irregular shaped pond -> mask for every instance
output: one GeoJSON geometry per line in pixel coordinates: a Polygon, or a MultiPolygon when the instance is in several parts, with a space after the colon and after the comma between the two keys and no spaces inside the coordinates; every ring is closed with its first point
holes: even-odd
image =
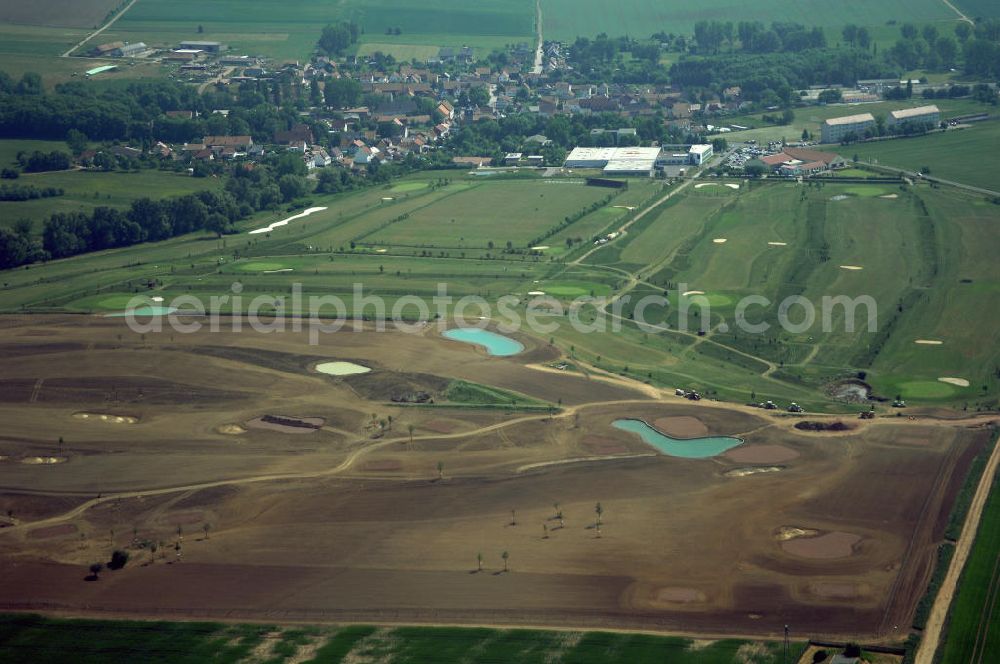
{"type": "Polygon", "coordinates": [[[490,331],[477,328],[456,328],[444,331],[443,336],[449,339],[481,346],[485,348],[490,355],[497,356],[509,356],[517,354],[523,351],[524,347],[520,342],[505,336],[490,331]]]}
{"type": "Polygon", "coordinates": [[[672,456],[687,458],[708,458],[718,455],[743,443],[742,439],[726,436],[717,436],[686,439],[673,438],[662,433],[651,427],[643,421],[634,419],[620,419],[613,422],[613,427],[632,433],[638,434],[644,442],[654,447],[662,453],[672,456]]]}

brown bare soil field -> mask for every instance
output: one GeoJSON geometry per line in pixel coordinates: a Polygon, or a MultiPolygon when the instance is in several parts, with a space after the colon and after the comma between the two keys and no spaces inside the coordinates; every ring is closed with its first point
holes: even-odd
{"type": "Polygon", "coordinates": [[[0,3],[0,22],[31,25],[62,27],[91,28],[100,24],[109,12],[121,4],[121,0],[32,0],[30,1],[14,1],[0,3]]]}
{"type": "Polygon", "coordinates": [[[777,413],[652,396],[647,389],[525,366],[554,358],[555,350],[525,337],[525,354],[497,359],[432,334],[340,333],[310,347],[304,334],[200,333],[133,336],[119,319],[53,316],[0,319],[0,419],[0,513],[14,516],[0,531],[0,608],[59,611],[80,614],[267,620],[423,622],[640,628],[711,634],[777,634],[787,622],[814,636],[892,637],[894,626],[907,624],[928,577],[956,493],[972,458],[988,440],[989,432],[966,422],[874,420],[837,435],[796,431],[777,413]],[[393,391],[445,385],[457,377],[564,404],[561,413],[404,405],[390,401],[393,391]],[[638,437],[611,426],[624,417],[746,439],[742,454],[690,460],[657,454],[638,437]],[[248,427],[239,436],[219,432],[269,414],[321,417],[325,424],[308,435],[248,427]],[[350,360],[374,368],[371,374],[337,379],[310,370],[318,360],[350,360]],[[112,548],[128,548],[133,558],[127,567],[84,583],[89,563],[108,559],[112,548]],[[81,420],[80,412],[128,415],[130,423],[81,420]],[[26,465],[16,461],[28,457],[65,457],[66,463],[26,465]],[[511,572],[502,574],[501,552],[509,551],[511,572]],[[789,528],[800,528],[807,536],[780,538],[789,528]],[[597,501],[604,507],[600,532],[595,526],[597,501]],[[154,557],[143,542],[164,542],[154,557]],[[484,555],[485,571],[476,573],[478,552],[484,555]],[[181,528],[181,560],[173,550],[181,528]]]}

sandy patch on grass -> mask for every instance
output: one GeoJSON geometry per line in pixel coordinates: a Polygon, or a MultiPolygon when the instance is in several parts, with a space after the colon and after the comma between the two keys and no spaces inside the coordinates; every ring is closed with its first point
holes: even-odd
{"type": "Polygon", "coordinates": [[[531,247],[531,250],[537,251],[541,251],[546,250],[550,248],[548,245],[538,245],[540,246],[535,246],[531,247]]]}
{"type": "Polygon", "coordinates": [[[614,208],[625,209],[631,211],[636,209],[636,207],[635,206],[615,205],[614,208]]]}
{"type": "Polygon", "coordinates": [[[885,199],[897,199],[899,195],[894,193],[892,194],[881,195],[880,198],[885,199]]]}
{"type": "Polygon", "coordinates": [[[376,249],[376,253],[387,253],[388,250],[384,248],[378,248],[380,249],[376,249]]]}
{"type": "Polygon", "coordinates": [[[917,339],[914,343],[921,345],[942,345],[943,341],[939,340],[917,339]]]}
{"type": "Polygon", "coordinates": [[[753,467],[740,468],[729,470],[722,474],[726,477],[745,477],[760,474],[779,472],[785,469],[780,466],[757,466],[753,467]]]}
{"type": "Polygon", "coordinates": [[[854,553],[854,548],[862,539],[859,535],[839,531],[835,531],[814,537],[799,537],[781,542],[781,546],[787,553],[801,557],[815,559],[831,559],[849,557],[854,553]]]}
{"type": "Polygon", "coordinates": [[[545,295],[545,291],[534,290],[536,291],[529,291],[528,294],[530,296],[541,296],[545,295]]]}
{"type": "Polygon", "coordinates": [[[775,536],[780,541],[785,541],[801,537],[813,537],[819,534],[820,531],[793,526],[781,526],[778,530],[775,536]]]}
{"type": "Polygon", "coordinates": [[[238,435],[246,433],[247,431],[244,427],[237,424],[223,424],[216,429],[220,433],[230,435],[238,435]]]}
{"type": "Polygon", "coordinates": [[[665,417],[656,419],[653,423],[654,428],[669,436],[677,438],[694,438],[708,435],[709,431],[708,427],[698,418],[690,416],[676,416],[674,417],[665,417]]]}
{"type": "Polygon", "coordinates": [[[704,295],[705,293],[704,291],[696,290],[690,290],[683,293],[682,292],[682,296],[686,297],[696,295],[704,295]]]}
{"type": "Polygon", "coordinates": [[[161,296],[156,296],[151,298],[151,301],[155,303],[162,303],[165,299],[161,296]]]}
{"type": "Polygon", "coordinates": [[[395,199],[392,197],[382,197],[381,200],[384,201],[391,201],[395,199]]]}
{"type": "Polygon", "coordinates": [[[695,185],[695,188],[698,189],[705,187],[712,186],[717,186],[718,184],[719,183],[710,182],[706,183],[699,183],[695,185]]]}
{"type": "Polygon", "coordinates": [[[961,387],[970,387],[970,382],[966,379],[954,377],[939,377],[938,381],[949,384],[961,387]]]}
{"type": "Polygon", "coordinates": [[[258,234],[271,232],[276,228],[287,225],[291,221],[308,216],[316,212],[327,210],[327,207],[314,207],[280,221],[274,222],[267,226],[249,231],[249,234],[258,234]]]}
{"type": "Polygon", "coordinates": [[[268,270],[264,270],[261,274],[270,274],[291,272],[295,270],[292,268],[279,268],[281,269],[268,270]]]}
{"type": "Polygon", "coordinates": [[[848,270],[855,271],[863,270],[864,268],[860,266],[852,265],[840,265],[839,267],[842,269],[848,270]]]}
{"type": "Polygon", "coordinates": [[[767,244],[770,246],[787,246],[787,242],[773,241],[769,241],[767,244]]]}
{"type": "Polygon", "coordinates": [[[725,183],[725,186],[729,188],[734,190],[738,190],[740,187],[740,185],[735,183],[725,183]]]}
{"type": "Polygon", "coordinates": [[[723,244],[727,242],[727,238],[715,238],[714,240],[713,238],[713,243],[719,244],[723,244]]]}
{"type": "Polygon", "coordinates": [[[72,415],[74,419],[103,422],[117,424],[134,424],[139,421],[137,417],[99,413],[79,412],[72,415]]]}
{"type": "Polygon", "coordinates": [[[741,463],[749,463],[772,464],[786,462],[801,456],[796,450],[777,444],[753,444],[738,446],[731,449],[723,455],[729,459],[741,463]]]}
{"type": "Polygon", "coordinates": [[[21,458],[20,463],[27,465],[53,465],[63,463],[67,461],[67,457],[41,456],[34,456],[30,457],[21,458]]]}

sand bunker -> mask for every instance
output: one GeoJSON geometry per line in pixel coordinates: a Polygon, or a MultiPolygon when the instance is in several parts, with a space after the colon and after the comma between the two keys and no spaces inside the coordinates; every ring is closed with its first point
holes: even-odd
{"type": "Polygon", "coordinates": [[[695,417],[689,416],[676,416],[674,417],[665,417],[656,419],[653,423],[654,428],[667,435],[676,438],[695,438],[709,435],[709,429],[702,421],[695,417]]]}
{"type": "Polygon", "coordinates": [[[376,249],[376,253],[387,253],[388,250],[384,248],[379,248],[381,249],[376,249]]]}
{"type": "Polygon", "coordinates": [[[695,185],[695,188],[698,189],[705,187],[712,186],[717,186],[718,184],[719,183],[710,182],[706,183],[699,183],[695,185]]]}
{"type": "Polygon", "coordinates": [[[734,190],[738,190],[740,187],[740,185],[735,183],[725,183],[724,187],[725,186],[729,188],[734,190]]]}
{"type": "Polygon", "coordinates": [[[840,194],[833,196],[829,199],[832,201],[841,201],[849,198],[849,196],[841,194],[840,194]]]}
{"type": "Polygon", "coordinates": [[[686,297],[696,295],[704,295],[705,293],[704,291],[696,290],[690,290],[683,293],[682,292],[682,296],[686,297]]]}
{"type": "Polygon", "coordinates": [[[894,199],[898,198],[898,194],[892,193],[894,194],[881,195],[880,198],[885,199],[894,199]]]}
{"type": "Polygon", "coordinates": [[[617,206],[613,206],[614,208],[625,209],[631,211],[636,209],[635,206],[634,206],[615,205],[617,206]]]}
{"type": "Polygon", "coordinates": [[[291,221],[308,216],[316,212],[327,210],[327,207],[314,207],[280,221],[274,222],[267,226],[249,231],[249,234],[254,234],[267,233],[272,231],[276,228],[287,225],[291,221]]]}
{"type": "Polygon", "coordinates": [[[724,456],[738,463],[750,463],[773,464],[786,462],[801,456],[796,450],[777,444],[756,444],[752,445],[744,445],[733,448],[726,452],[724,456]]]}
{"type": "Polygon", "coordinates": [[[655,601],[669,603],[683,603],[681,604],[705,602],[706,598],[705,594],[697,589],[678,587],[667,587],[656,590],[655,601]]]}
{"type": "Polygon", "coordinates": [[[767,244],[770,246],[787,246],[787,242],[773,241],[769,241],[767,244]]]}
{"type": "Polygon", "coordinates": [[[722,474],[726,477],[745,477],[759,474],[779,472],[785,469],[780,466],[758,466],[756,467],[738,468],[727,471],[722,474]]]}
{"type": "Polygon", "coordinates": [[[67,458],[63,457],[54,457],[48,456],[46,457],[38,456],[26,457],[21,459],[20,463],[28,465],[51,465],[63,463],[67,461],[67,458]]]}
{"type": "Polygon", "coordinates": [[[270,274],[291,272],[295,269],[292,268],[279,268],[281,269],[268,270],[264,270],[261,274],[270,274]]]}
{"type": "Polygon", "coordinates": [[[381,200],[384,201],[391,201],[395,199],[392,197],[382,197],[381,200]]]}
{"type": "Polygon", "coordinates": [[[918,339],[914,343],[921,345],[942,345],[943,341],[938,340],[918,339]]]}
{"type": "Polygon", "coordinates": [[[546,250],[550,248],[548,245],[538,245],[540,246],[535,246],[531,247],[531,250],[537,251],[541,251],[546,250]]]}
{"type": "Polygon", "coordinates": [[[164,298],[160,296],[156,296],[151,298],[151,301],[157,303],[162,303],[164,300],[164,298]]]}
{"type": "Polygon", "coordinates": [[[781,526],[776,533],[776,537],[780,542],[802,537],[813,537],[819,534],[819,531],[815,530],[791,526],[781,526]]]}
{"type": "Polygon", "coordinates": [[[869,594],[869,587],[865,584],[838,582],[821,582],[809,585],[809,592],[814,595],[827,599],[855,599],[869,594]]]}
{"type": "Polygon", "coordinates": [[[799,537],[781,542],[781,546],[787,553],[805,558],[820,559],[831,559],[848,557],[854,553],[854,548],[862,539],[859,535],[836,531],[814,537],[799,537]]]}
{"type": "Polygon", "coordinates": [[[244,427],[237,424],[225,424],[218,427],[217,430],[220,433],[230,435],[238,435],[246,433],[247,431],[244,427]]]}
{"type": "Polygon", "coordinates": [[[864,268],[860,266],[852,265],[840,265],[839,267],[842,269],[854,271],[863,270],[864,268]]]}
{"type": "Polygon", "coordinates": [[[134,424],[138,422],[138,418],[130,416],[124,416],[98,413],[82,412],[74,413],[72,417],[75,419],[104,422],[118,424],[134,424]]]}
{"type": "Polygon", "coordinates": [[[541,296],[545,295],[545,291],[540,291],[537,290],[533,291],[529,291],[528,294],[530,296],[541,296]]]}
{"type": "Polygon", "coordinates": [[[360,374],[369,373],[371,369],[362,365],[344,361],[335,361],[323,363],[316,365],[315,370],[324,374],[338,376],[356,375],[360,374]]]}
{"type": "Polygon", "coordinates": [[[714,241],[713,242],[717,244],[722,244],[727,242],[727,238],[716,238],[712,240],[714,241]]]}
{"type": "Polygon", "coordinates": [[[294,434],[306,434],[311,433],[322,427],[325,422],[325,418],[315,417],[292,417],[277,415],[265,415],[247,422],[246,426],[251,428],[264,429],[294,434]]]}
{"type": "Polygon", "coordinates": [[[970,387],[970,382],[966,379],[954,377],[939,377],[938,381],[961,387],[970,387]]]}

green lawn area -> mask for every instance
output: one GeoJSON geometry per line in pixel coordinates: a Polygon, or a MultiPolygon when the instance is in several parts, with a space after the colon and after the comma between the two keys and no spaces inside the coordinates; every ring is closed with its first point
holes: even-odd
{"type": "Polygon", "coordinates": [[[857,154],[863,161],[915,171],[921,170],[925,166],[930,166],[930,175],[1000,192],[1000,156],[996,148],[1000,141],[1000,121],[988,121],[975,124],[970,127],[924,136],[860,144],[840,149],[846,153],[857,154]]]}
{"type": "Polygon", "coordinates": [[[101,38],[140,41],[153,45],[168,46],[188,38],[226,42],[234,52],[268,56],[277,59],[305,59],[311,53],[324,25],[342,20],[352,20],[362,28],[361,52],[391,49],[367,46],[366,43],[395,46],[394,55],[409,57],[436,55],[438,47],[469,44],[479,49],[491,49],[507,43],[532,40],[534,7],[530,0],[484,0],[471,5],[458,5],[440,0],[346,0],[336,3],[325,0],[298,0],[293,7],[267,0],[141,0],[101,38]],[[386,30],[400,28],[401,35],[386,35],[386,30]]]}
{"type": "MultiPolygon", "coordinates": [[[[47,618],[31,615],[0,615],[0,663],[29,661],[38,664],[72,661],[84,664],[101,664],[125,661],[192,664],[210,661],[225,664],[258,661],[280,663],[294,660],[306,664],[335,664],[360,661],[391,661],[395,664],[446,664],[499,662],[525,664],[658,664],[668,660],[672,664],[766,664],[782,656],[783,645],[775,642],[753,642],[733,639],[695,642],[686,638],[650,635],[595,632],[560,632],[540,630],[442,627],[301,626],[225,625],[216,623],[73,620],[47,618]]],[[[803,644],[793,643],[788,654],[794,658],[804,651],[803,644]]]]}
{"type": "Polygon", "coordinates": [[[557,225],[565,218],[604,198],[610,190],[584,186],[581,180],[558,181],[546,180],[499,180],[480,184],[439,199],[428,205],[409,212],[407,217],[361,237],[358,241],[395,246],[441,248],[473,250],[490,250],[490,242],[496,250],[503,250],[509,241],[513,248],[524,249],[536,238],[557,225]]]}
{"type": "MultiPolygon", "coordinates": [[[[12,183],[42,187],[57,187],[66,190],[63,196],[25,201],[0,201],[0,225],[9,225],[22,218],[32,219],[36,232],[40,233],[45,220],[54,212],[88,211],[98,206],[125,208],[135,199],[146,197],[157,199],[220,188],[222,182],[215,178],[194,178],[185,173],[151,170],[143,170],[136,172],[108,172],[76,171],[24,174],[12,183]]],[[[65,144],[52,142],[16,141],[22,145],[28,143],[50,145],[39,149],[65,149],[65,144]]],[[[5,156],[9,149],[8,141],[0,141],[0,149],[5,156]]]]}
{"type": "Polygon", "coordinates": [[[945,664],[962,664],[991,661],[1000,650],[1000,622],[996,618],[1000,610],[1000,516],[1000,477],[995,477],[990,496],[982,514],[975,542],[962,574],[957,591],[951,605],[945,633],[935,661],[945,664]]]}

